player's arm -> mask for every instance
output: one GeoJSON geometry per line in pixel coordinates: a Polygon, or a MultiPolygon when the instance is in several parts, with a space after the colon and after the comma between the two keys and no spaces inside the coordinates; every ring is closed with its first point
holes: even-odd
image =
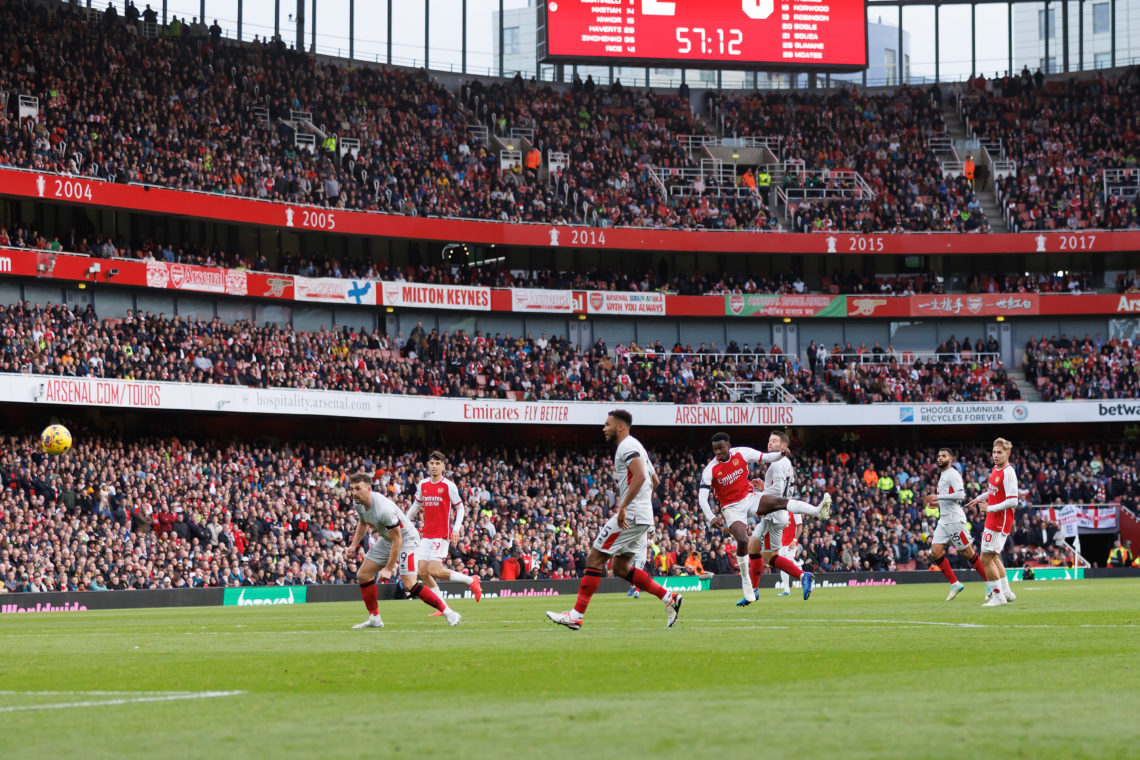
{"type": "Polygon", "coordinates": [[[368,525],[365,521],[360,520],[357,525],[353,539],[348,548],[348,553],[350,557],[355,557],[356,554],[364,537],[368,531],[368,525]]]}
{"type": "Polygon", "coordinates": [[[1007,469],[1003,478],[1004,491],[1005,499],[1001,502],[987,506],[987,512],[995,512],[1013,508],[1017,506],[1018,500],[1018,488],[1016,476],[1012,469],[1007,469]]]}
{"type": "Polygon", "coordinates": [[[655,470],[651,476],[651,484],[654,491],[658,489],[661,483],[660,479],[655,470]]]}
{"type": "Polygon", "coordinates": [[[392,578],[398,565],[400,554],[402,550],[402,533],[398,524],[388,530],[388,536],[391,542],[391,548],[389,554],[388,563],[378,571],[378,576],[384,580],[388,580],[392,578]]]}
{"type": "Polygon", "coordinates": [[[420,494],[419,489],[417,486],[416,494],[411,507],[406,511],[406,515],[409,521],[414,521],[415,516],[422,507],[422,503],[420,499],[420,494]]]}
{"type": "Polygon", "coordinates": [[[698,503],[706,519],[710,524],[714,522],[716,516],[713,511],[709,502],[713,464],[710,462],[703,471],[701,481],[698,492],[698,503]]]}
{"type": "Polygon", "coordinates": [[[451,529],[451,534],[450,539],[452,543],[457,543],[461,537],[461,531],[465,514],[465,510],[464,505],[459,495],[457,487],[454,483],[449,483],[448,489],[450,502],[452,507],[455,511],[455,517],[451,529]]]}
{"type": "Polygon", "coordinates": [[[618,507],[617,516],[618,527],[623,530],[628,529],[628,523],[626,519],[626,512],[629,504],[640,491],[646,481],[645,465],[638,453],[633,452],[627,463],[629,478],[629,484],[625,495],[618,507]]]}
{"type": "Polygon", "coordinates": [[[770,464],[780,460],[784,457],[784,452],[762,452],[756,449],[749,447],[738,447],[733,449],[734,452],[741,454],[747,463],[752,464],[759,462],[770,464]]]}

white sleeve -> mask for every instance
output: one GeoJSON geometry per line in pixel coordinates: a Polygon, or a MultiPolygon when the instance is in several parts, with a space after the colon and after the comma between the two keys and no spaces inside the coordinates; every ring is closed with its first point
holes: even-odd
{"type": "Polygon", "coordinates": [[[940,479],[938,497],[943,500],[954,501],[962,501],[964,498],[964,490],[959,480],[957,484],[952,476],[946,476],[940,479]]]}
{"type": "Polygon", "coordinates": [[[784,456],[784,452],[766,452],[761,457],[761,461],[767,464],[774,463],[781,460],[784,456]]]}
{"type": "MultiPolygon", "coordinates": [[[[764,454],[758,450],[750,447],[733,447],[730,452],[740,454],[748,464],[755,464],[763,459],[764,454]]],[[[764,461],[775,461],[775,459],[770,460],[763,460],[764,461]]]]}
{"type": "Polygon", "coordinates": [[[712,474],[714,463],[710,461],[703,471],[698,493],[698,499],[700,507],[707,521],[711,522],[715,517],[713,512],[709,503],[709,491],[711,487],[712,474]]]}
{"type": "Polygon", "coordinates": [[[1005,489],[1005,495],[1007,498],[1017,498],[1018,494],[1018,483],[1016,474],[1012,467],[1007,467],[1004,476],[1003,481],[1005,489]]]}
{"type": "Polygon", "coordinates": [[[462,502],[457,487],[454,482],[448,482],[448,491],[450,502],[450,506],[454,507],[461,506],[462,502]]]}
{"type": "Polygon", "coordinates": [[[452,527],[452,531],[457,531],[462,528],[465,512],[464,505],[460,502],[455,508],[455,518],[452,527]]]}
{"type": "Polygon", "coordinates": [[[417,484],[413,503],[411,507],[407,510],[406,515],[410,521],[413,521],[415,516],[422,506],[420,486],[422,484],[417,484]]]}

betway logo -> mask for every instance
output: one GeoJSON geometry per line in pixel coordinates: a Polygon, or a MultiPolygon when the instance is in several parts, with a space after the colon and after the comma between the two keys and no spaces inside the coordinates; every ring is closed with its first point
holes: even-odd
{"type": "Polygon", "coordinates": [[[247,599],[244,588],[239,595],[237,601],[237,606],[254,606],[277,605],[290,605],[295,604],[295,597],[292,589],[289,589],[288,595],[284,597],[268,598],[247,599]]]}
{"type": "Polygon", "coordinates": [[[0,605],[0,614],[39,612],[62,612],[85,611],[89,609],[84,605],[77,603],[57,605],[45,604],[40,603],[32,607],[24,607],[17,604],[6,604],[0,605]]]}
{"type": "Polygon", "coordinates": [[[1121,402],[1113,405],[1098,404],[1098,410],[1099,416],[1114,416],[1127,417],[1140,416],[1140,404],[1130,404],[1121,402]]]}

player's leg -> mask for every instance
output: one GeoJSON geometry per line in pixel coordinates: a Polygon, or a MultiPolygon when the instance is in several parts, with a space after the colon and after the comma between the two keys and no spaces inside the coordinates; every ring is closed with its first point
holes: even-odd
{"type": "Polygon", "coordinates": [[[419,599],[426,604],[434,608],[447,619],[449,625],[454,626],[460,622],[461,615],[450,608],[440,595],[433,589],[422,582],[416,573],[411,570],[418,565],[413,559],[405,564],[401,576],[401,581],[407,590],[408,595],[419,599]]]}
{"type": "Polygon", "coordinates": [[[986,570],[988,599],[984,606],[1000,606],[1007,604],[1000,582],[1000,578],[1005,568],[1001,565],[999,556],[1004,544],[1005,535],[1000,532],[987,528],[983,530],[982,543],[982,563],[986,570]]]}
{"type": "Polygon", "coordinates": [[[779,555],[783,532],[788,523],[788,514],[776,512],[765,516],[758,525],[752,537],[760,541],[763,559],[775,569],[787,573],[792,579],[801,581],[804,590],[803,599],[808,599],[811,595],[813,584],[813,577],[811,573],[805,573],[793,562],[787,558],[779,555]]]}
{"type": "Polygon", "coordinates": [[[825,493],[818,506],[798,499],[788,499],[770,494],[762,494],[757,504],[757,515],[762,516],[785,509],[794,513],[818,517],[825,520],[830,518],[832,499],[830,493],[825,493]]]}
{"type": "Polygon", "coordinates": [[[736,520],[729,527],[729,531],[736,542],[737,549],[736,553],[743,595],[737,606],[745,606],[757,600],[755,589],[750,576],[748,547],[749,537],[746,523],[736,520]]]}
{"type": "MultiPolygon", "coordinates": [[[[964,585],[958,579],[945,553],[945,543],[933,543],[931,549],[931,556],[930,565],[939,569],[950,584],[950,590],[946,600],[949,601],[953,599],[964,589],[964,585]]],[[[943,537],[937,535],[937,528],[936,531],[936,540],[943,537]]]]}
{"type": "Polygon", "coordinates": [[[755,531],[747,543],[748,559],[748,570],[751,584],[756,591],[760,588],[760,582],[764,567],[764,563],[762,551],[762,543],[756,536],[755,531]]]}
{"type": "MultiPolygon", "coordinates": [[[[375,559],[367,555],[357,571],[357,580],[363,601],[368,611],[369,616],[367,620],[352,627],[357,628],[383,628],[383,623],[378,612],[378,591],[376,581],[377,574],[382,566],[379,556],[375,559]]],[[[387,558],[383,558],[383,563],[387,563],[387,558]]]]}
{"type": "MultiPolygon", "coordinates": [[[[998,568],[999,576],[999,583],[1005,598],[1007,602],[1013,602],[1016,598],[1011,589],[1006,568],[999,553],[995,559],[998,568]]],[[[1008,540],[1008,533],[1005,538],[1008,540]]]]}
{"type": "Polygon", "coordinates": [[[615,576],[624,578],[641,590],[654,594],[667,606],[667,627],[672,627],[676,621],[683,597],[678,594],[674,594],[656,582],[643,570],[633,567],[633,553],[624,553],[613,556],[613,570],[615,576]]]}
{"type": "Polygon", "coordinates": [[[963,539],[966,545],[959,553],[969,562],[977,573],[985,580],[986,578],[986,573],[979,554],[972,546],[968,534],[963,534],[963,539]]]}
{"type": "MultiPolygon", "coordinates": [[[[460,583],[469,587],[478,603],[482,597],[481,585],[479,579],[450,569],[443,565],[442,558],[434,553],[428,564],[429,572],[433,580],[433,585],[438,586],[434,581],[440,581],[460,583]]],[[[446,556],[446,547],[442,552],[446,556]]]]}

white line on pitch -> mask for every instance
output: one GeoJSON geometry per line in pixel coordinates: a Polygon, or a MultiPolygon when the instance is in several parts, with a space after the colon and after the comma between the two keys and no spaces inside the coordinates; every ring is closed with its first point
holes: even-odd
{"type": "Polygon", "coordinates": [[[27,705],[0,707],[0,713],[24,711],[79,708],[84,707],[109,706],[126,704],[214,698],[241,695],[245,691],[208,691],[173,694],[162,696],[149,696],[104,700],[34,705],[27,705]]]}

